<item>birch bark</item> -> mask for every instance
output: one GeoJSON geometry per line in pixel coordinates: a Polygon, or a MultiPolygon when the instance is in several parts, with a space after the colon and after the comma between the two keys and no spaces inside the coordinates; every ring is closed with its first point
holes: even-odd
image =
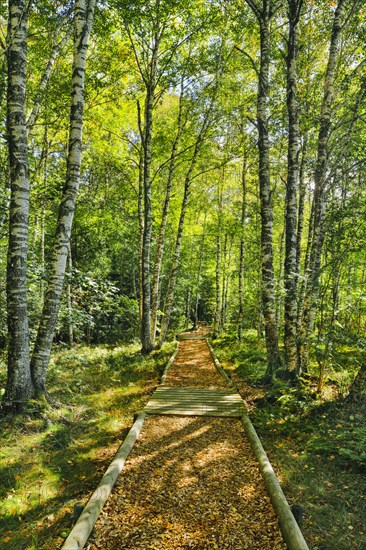
{"type": "Polygon", "coordinates": [[[310,339],[313,330],[317,307],[322,252],[324,237],[324,228],[326,208],[326,179],[329,133],[330,135],[332,108],[334,97],[334,85],[341,33],[344,23],[347,0],[339,0],[335,11],[328,60],[325,77],[323,98],[321,109],[318,139],[317,157],[314,178],[314,195],[312,209],[312,224],[310,228],[311,237],[311,243],[308,272],[299,342],[298,359],[298,372],[307,371],[308,367],[310,339]]]}
{"type": "Polygon", "coordinates": [[[200,248],[199,263],[196,282],[196,292],[194,312],[194,323],[193,330],[196,330],[198,328],[199,314],[200,290],[201,279],[202,275],[203,259],[205,242],[206,230],[206,225],[207,215],[205,212],[205,218],[204,218],[202,238],[200,248]]]}
{"type": "Polygon", "coordinates": [[[165,340],[170,321],[174,300],[174,296],[177,276],[177,272],[179,265],[182,239],[186,212],[188,204],[193,173],[197,162],[199,153],[203,142],[205,134],[209,126],[211,107],[210,107],[207,112],[197,139],[190,165],[185,178],[184,191],[179,221],[172,264],[169,276],[166,295],[163,319],[162,318],[161,330],[157,348],[161,347],[165,340]]]}
{"type": "Polygon", "coordinates": [[[46,376],[60,303],[65,274],[72,225],[80,178],[82,130],[83,124],[84,94],[84,85],[86,58],[90,33],[94,14],[95,0],[76,0],[74,23],[75,27],[74,58],[73,65],[70,122],[66,180],[60,205],[55,237],[53,257],[50,269],[50,274],[43,309],[31,362],[31,369],[33,382],[37,396],[46,393],[46,376]]]}
{"type": "Polygon", "coordinates": [[[221,239],[221,230],[220,225],[218,229],[218,234],[216,238],[216,267],[215,276],[216,302],[215,311],[214,334],[216,338],[221,330],[222,308],[222,303],[221,280],[221,258],[222,254],[221,239]]]}
{"type": "Polygon", "coordinates": [[[8,67],[7,112],[7,125],[11,191],[10,206],[9,239],[7,265],[7,280],[6,289],[7,293],[8,345],[8,372],[6,388],[2,406],[15,411],[21,410],[26,402],[33,394],[33,389],[29,361],[29,336],[26,283],[29,227],[29,196],[30,188],[27,143],[26,112],[27,31],[27,8],[25,0],[9,0],[8,41],[7,63],[8,67]]]}
{"type": "Polygon", "coordinates": [[[257,108],[259,167],[260,204],[261,214],[261,251],[262,273],[262,304],[265,327],[265,331],[267,355],[267,369],[266,376],[271,378],[281,364],[278,346],[278,328],[276,322],[274,292],[273,247],[273,207],[270,172],[268,114],[269,77],[270,61],[270,23],[279,4],[271,0],[263,0],[259,2],[252,0],[247,0],[258,21],[260,29],[260,65],[258,83],[257,108]]]}
{"type": "Polygon", "coordinates": [[[245,229],[247,190],[246,180],[247,164],[247,158],[244,150],[244,158],[243,162],[241,184],[242,182],[242,198],[241,221],[240,249],[239,266],[238,295],[239,301],[238,324],[237,328],[238,332],[238,339],[242,341],[242,336],[244,317],[244,287],[245,265],[245,229]]]}
{"type": "Polygon", "coordinates": [[[145,122],[143,148],[144,152],[143,177],[143,196],[144,212],[142,242],[141,281],[142,285],[142,304],[141,333],[142,353],[147,354],[151,352],[153,348],[151,337],[150,312],[151,304],[150,254],[151,248],[152,214],[151,173],[152,143],[153,109],[155,98],[156,76],[158,54],[160,41],[157,36],[154,43],[150,68],[150,74],[146,84],[145,115],[145,122]]]}
{"type": "Polygon", "coordinates": [[[171,155],[169,164],[165,198],[163,208],[162,219],[160,224],[157,242],[157,247],[153,271],[153,278],[151,298],[151,338],[153,345],[155,345],[157,322],[157,317],[160,295],[160,282],[161,268],[164,251],[164,242],[167,223],[170,206],[170,201],[176,164],[176,157],[179,143],[183,133],[184,128],[183,113],[184,83],[184,77],[181,81],[177,123],[177,132],[172,144],[171,155]]]}
{"type": "Polygon", "coordinates": [[[298,210],[297,199],[299,184],[299,110],[296,90],[297,72],[296,67],[297,55],[298,26],[303,0],[288,0],[288,12],[289,28],[287,62],[287,103],[289,135],[288,140],[288,173],[286,189],[285,232],[286,231],[284,277],[285,292],[284,309],[284,334],[285,368],[287,372],[287,376],[294,379],[297,374],[297,298],[298,278],[297,265],[297,214],[298,210]]]}

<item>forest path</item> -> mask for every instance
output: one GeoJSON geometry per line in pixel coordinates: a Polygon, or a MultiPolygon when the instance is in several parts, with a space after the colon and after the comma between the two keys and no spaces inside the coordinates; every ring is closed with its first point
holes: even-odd
{"type": "MultiPolygon", "coordinates": [[[[93,540],[88,547],[92,550],[149,549],[241,549],[274,550],[286,548],[278,525],[278,521],[267,494],[257,462],[252,452],[239,418],[229,418],[202,416],[179,416],[155,415],[148,417],[123,471],[95,526],[93,540]]],[[[172,389],[185,387],[217,390],[229,390],[226,382],[216,369],[209,349],[205,340],[184,340],[179,341],[179,350],[163,385],[172,389]]]]}

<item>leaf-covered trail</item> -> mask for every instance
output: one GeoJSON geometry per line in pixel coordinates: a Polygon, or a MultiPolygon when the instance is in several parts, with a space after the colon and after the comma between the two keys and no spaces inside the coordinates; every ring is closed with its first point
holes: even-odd
{"type": "MultiPolygon", "coordinates": [[[[151,416],[146,420],[141,434],[114,489],[97,522],[89,548],[93,550],[142,549],[241,549],[276,550],[285,548],[276,517],[268,497],[256,462],[239,420],[230,418],[151,416]]],[[[180,342],[178,354],[165,382],[173,386],[186,385],[197,387],[225,387],[225,383],[215,368],[205,341],[186,340],[180,342]]]]}

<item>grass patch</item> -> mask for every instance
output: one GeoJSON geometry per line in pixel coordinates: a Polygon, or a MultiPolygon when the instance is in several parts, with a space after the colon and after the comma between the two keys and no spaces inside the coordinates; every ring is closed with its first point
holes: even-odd
{"type": "Polygon", "coordinates": [[[366,546],[366,450],[366,411],[345,401],[344,397],[353,378],[360,358],[358,348],[337,349],[337,361],[328,367],[324,388],[321,396],[316,394],[317,371],[316,362],[312,364],[312,373],[301,388],[288,388],[282,381],[276,381],[273,388],[259,387],[266,368],[264,346],[249,334],[240,343],[233,337],[223,337],[214,342],[215,351],[223,365],[232,372],[235,381],[249,402],[254,404],[251,417],[283,487],[290,504],[298,504],[305,509],[305,523],[302,529],[311,550],[364,550],[366,546]]]}
{"type": "MultiPolygon", "coordinates": [[[[60,548],[72,525],[74,505],[80,502],[84,504],[95,487],[132,424],[133,414],[142,409],[155,387],[174,348],[174,344],[165,344],[161,351],[154,352],[148,357],[141,355],[137,344],[113,348],[105,346],[77,346],[71,349],[56,349],[51,362],[48,380],[48,388],[53,398],[63,404],[59,408],[43,410],[35,408],[34,413],[8,421],[2,421],[0,425],[0,548],[6,550],[45,550],[60,548]]],[[[0,386],[4,384],[5,369],[0,368],[0,386]]]]}

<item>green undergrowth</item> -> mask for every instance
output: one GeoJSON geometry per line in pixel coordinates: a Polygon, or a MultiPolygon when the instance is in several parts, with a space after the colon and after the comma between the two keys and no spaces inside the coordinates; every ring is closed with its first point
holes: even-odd
{"type": "MultiPolygon", "coordinates": [[[[30,404],[27,415],[0,423],[0,548],[6,550],[53,550],[59,548],[73,524],[74,506],[78,503],[84,504],[99,480],[132,424],[134,414],[142,409],[157,383],[174,348],[174,344],[165,344],[162,350],[153,353],[148,357],[142,357],[137,344],[113,348],[98,346],[94,347],[78,346],[71,349],[56,349],[51,362],[48,380],[48,389],[53,399],[59,402],[60,406],[50,408],[35,402],[30,404]]],[[[5,370],[3,363],[0,369],[0,387],[4,386],[5,370]]]]}
{"type": "Polygon", "coordinates": [[[230,370],[238,387],[251,406],[251,418],[280,480],[290,504],[298,504],[304,508],[305,523],[302,529],[311,550],[364,550],[366,546],[366,414],[365,408],[346,402],[348,388],[356,373],[355,365],[359,363],[359,350],[346,347],[337,349],[337,365],[327,371],[324,386],[321,393],[317,394],[317,365],[312,363],[310,375],[303,379],[299,387],[289,387],[282,381],[276,380],[272,386],[265,386],[261,383],[266,369],[264,344],[258,341],[254,331],[248,331],[240,344],[234,337],[226,335],[212,342],[218,357],[225,368],[230,370]]]}

